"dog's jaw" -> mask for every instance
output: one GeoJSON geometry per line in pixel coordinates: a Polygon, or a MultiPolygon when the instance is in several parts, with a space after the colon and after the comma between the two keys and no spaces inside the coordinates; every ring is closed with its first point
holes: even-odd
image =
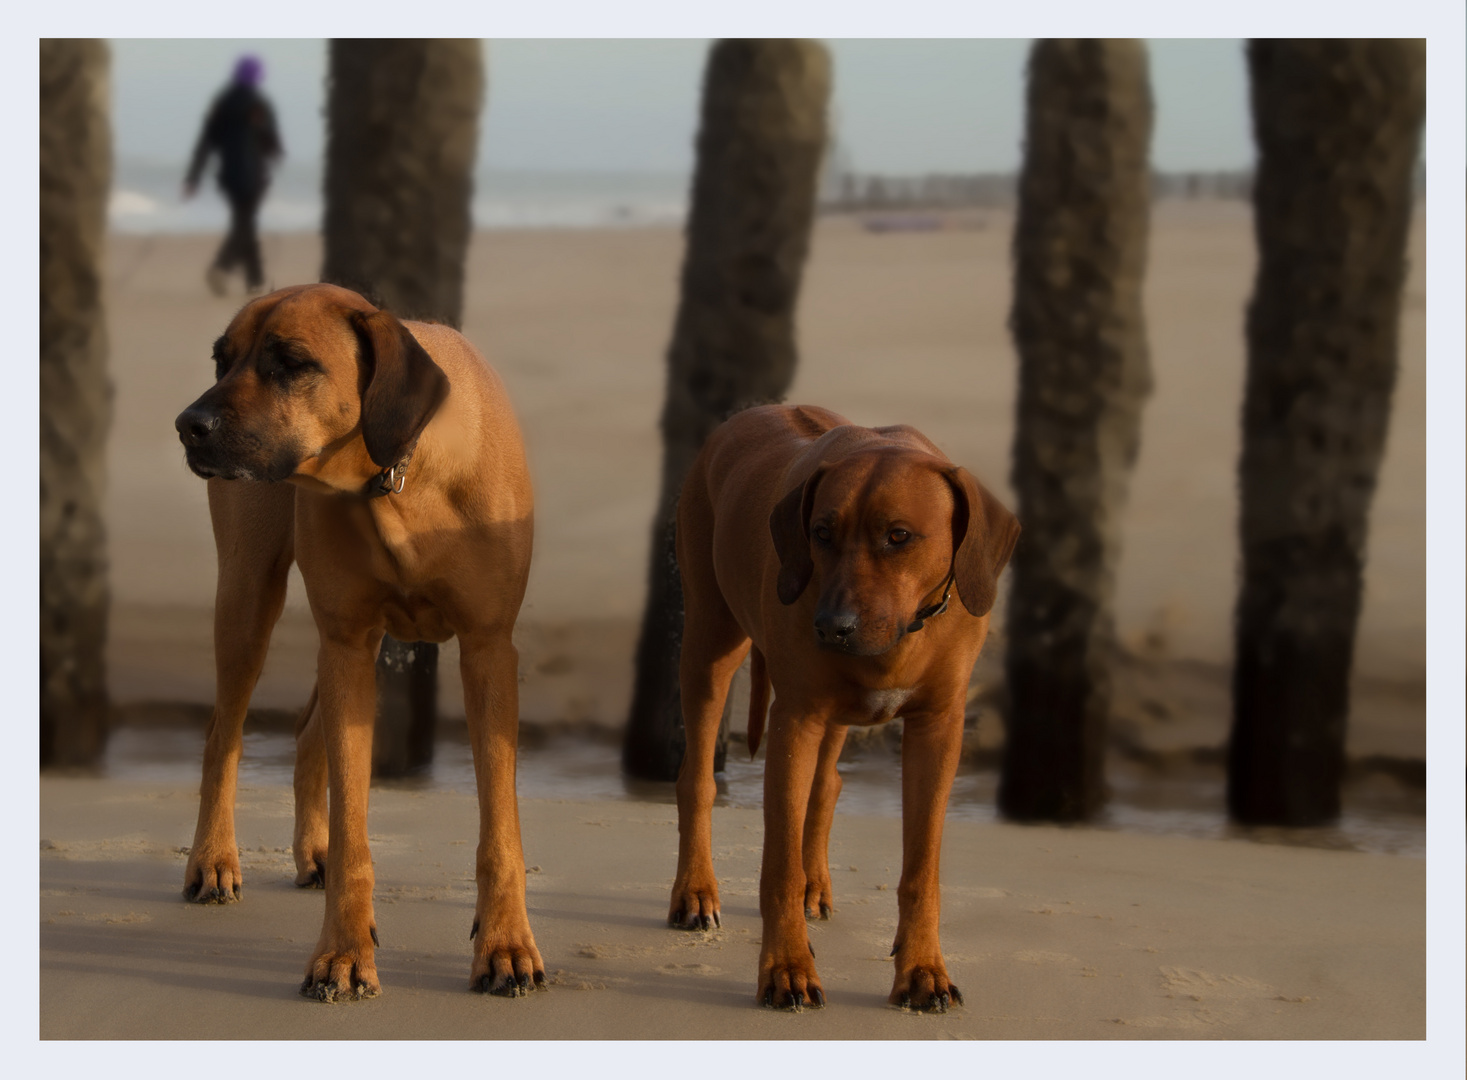
{"type": "Polygon", "coordinates": [[[252,471],[242,466],[228,467],[211,464],[196,460],[192,455],[186,454],[185,461],[189,469],[196,475],[207,480],[217,478],[229,480],[251,480],[255,479],[252,471]]]}
{"type": "Polygon", "coordinates": [[[255,433],[228,431],[223,438],[206,446],[192,446],[185,442],[185,463],[190,470],[201,478],[266,482],[282,482],[296,473],[306,456],[292,440],[286,440],[270,448],[255,433]]]}

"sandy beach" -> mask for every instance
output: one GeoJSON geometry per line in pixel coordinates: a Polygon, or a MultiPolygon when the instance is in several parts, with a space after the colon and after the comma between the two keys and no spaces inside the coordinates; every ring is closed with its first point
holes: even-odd
{"type": "Polygon", "coordinates": [[[888,1008],[901,824],[893,817],[839,816],[830,847],[837,913],[811,931],[830,1005],[798,1016],[758,1008],[753,992],[760,928],[756,906],[761,817],[750,809],[715,811],[714,850],[724,903],[723,928],[707,934],[670,930],[664,923],[676,845],[675,809],[667,804],[535,799],[522,801],[529,912],[552,986],[521,1001],[487,998],[467,990],[474,894],[472,861],[477,809],[469,793],[378,788],[372,795],[372,827],[382,997],[328,1008],[295,993],[321,922],[322,894],[291,885],[289,787],[244,787],[237,825],[246,884],[243,903],[220,908],[185,904],[177,895],[196,801],[194,790],[138,783],[47,778],[41,787],[41,1038],[950,1039],[1419,1039],[1425,1036],[1425,863],[1418,859],[1086,830],[949,823],[944,842],[943,937],[949,970],[966,997],[964,1006],[937,1017],[888,1008]]]}
{"type": "MultiPolygon", "coordinates": [[[[196,742],[211,699],[214,553],[203,484],[184,467],[173,416],[209,384],[209,347],[244,298],[209,296],[201,277],[218,239],[200,236],[112,236],[106,289],[115,405],[107,505],[113,593],[108,678],[123,727],[102,779],[42,776],[40,804],[41,1038],[542,1038],[981,1039],[1424,1038],[1425,1032],[1425,434],[1424,220],[1413,228],[1393,417],[1371,521],[1347,751],[1347,813],[1385,807],[1398,841],[1343,850],[1250,842],[1219,825],[1236,577],[1236,461],[1244,360],[1243,315],[1255,270],[1249,208],[1240,202],[1164,202],[1156,205],[1145,296],[1156,391],[1147,406],[1117,580],[1117,657],[1112,780],[1133,814],[1102,830],[1020,827],[957,812],[944,847],[943,944],[967,1005],[944,1017],[915,1016],[885,1007],[900,839],[900,820],[857,793],[837,817],[831,864],[838,867],[836,918],[813,935],[832,1007],[796,1017],[758,1010],[752,1000],[757,941],[758,801],[727,796],[716,813],[714,847],[724,888],[725,928],[712,936],[666,930],[662,923],[676,855],[675,813],[664,792],[619,790],[612,749],[604,753],[609,781],[521,784],[530,912],[552,990],[514,1003],[467,993],[475,818],[471,794],[444,776],[374,788],[370,824],[385,993],[379,1001],[332,1008],[305,1003],[294,994],[320,924],[322,897],[290,886],[290,788],[275,771],[245,776],[237,831],[246,875],[245,903],[199,909],[178,899],[198,795],[186,769],[148,773],[149,747],[196,742]],[[1172,827],[1126,828],[1149,804],[1172,813],[1172,827]],[[1189,831],[1179,807],[1212,823],[1189,831]]],[[[541,731],[576,731],[584,742],[613,748],[629,697],[660,455],[658,420],[683,240],[675,228],[503,230],[474,236],[467,274],[465,332],[505,377],[526,434],[536,484],[536,554],[517,637],[524,741],[541,731]]],[[[862,424],[914,423],[1012,505],[1008,480],[1016,362],[1004,320],[1010,305],[1007,212],[963,212],[939,232],[871,234],[854,217],[823,218],[817,225],[800,308],[801,351],[791,402],[821,403],[862,424]]],[[[296,576],[247,731],[275,732],[305,702],[314,676],[315,632],[296,576]]],[[[990,697],[1000,675],[1002,608],[970,694],[972,799],[990,789],[1002,731],[990,697]]],[[[316,280],[320,240],[309,234],[265,237],[266,272],[274,285],[316,280]]],[[[442,713],[446,732],[462,726],[456,648],[440,660],[442,713]]]]}

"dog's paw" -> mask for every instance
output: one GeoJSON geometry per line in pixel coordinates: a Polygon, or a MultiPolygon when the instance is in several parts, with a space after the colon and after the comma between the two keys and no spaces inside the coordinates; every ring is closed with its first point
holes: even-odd
{"type": "Polygon", "coordinates": [[[301,996],[328,1003],[375,998],[381,993],[372,948],[320,952],[313,956],[307,967],[306,976],[300,987],[301,996]]]}
{"type": "Polygon", "coordinates": [[[480,922],[476,919],[470,935],[476,942],[476,954],[471,970],[470,987],[477,992],[506,997],[519,997],[547,986],[543,962],[527,925],[515,933],[480,934],[480,922]]]}
{"type": "Polygon", "coordinates": [[[828,874],[822,880],[807,878],[804,907],[807,918],[826,920],[831,918],[833,911],[833,902],[831,884],[828,874]]]}
{"type": "Polygon", "coordinates": [[[197,847],[190,854],[186,868],[183,894],[184,900],[205,904],[226,904],[242,899],[242,875],[236,846],[231,843],[227,848],[197,847]]]}
{"type": "Polygon", "coordinates": [[[805,1008],[823,1008],[826,1003],[824,991],[814,967],[812,951],[808,958],[795,957],[791,959],[776,960],[769,956],[761,957],[760,974],[756,999],[763,1007],[800,1012],[805,1008]]]}
{"type": "Polygon", "coordinates": [[[668,924],[674,928],[690,930],[709,930],[721,927],[721,910],[716,880],[709,877],[700,881],[677,881],[674,886],[669,907],[668,924]]]}
{"type": "Polygon", "coordinates": [[[306,888],[324,889],[327,863],[327,852],[323,849],[315,852],[297,853],[296,858],[297,872],[293,882],[297,887],[306,888]]]}
{"type": "MultiPolygon", "coordinates": [[[[296,872],[293,884],[301,888],[324,888],[328,864],[329,825],[327,817],[327,798],[324,772],[319,791],[307,789],[297,777],[296,814],[292,839],[292,853],[296,872]]],[[[298,758],[297,769],[302,767],[298,758]]]]}
{"type": "Polygon", "coordinates": [[[963,1004],[962,996],[957,986],[950,981],[941,957],[930,958],[924,962],[903,963],[899,956],[892,990],[888,999],[889,1004],[903,1009],[939,1013],[946,1012],[951,1006],[963,1004]]]}

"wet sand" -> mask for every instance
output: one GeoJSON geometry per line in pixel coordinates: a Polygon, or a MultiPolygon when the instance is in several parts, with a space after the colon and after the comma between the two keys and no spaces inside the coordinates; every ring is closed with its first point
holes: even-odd
{"type": "Polygon", "coordinates": [[[1425,863],[1417,859],[1085,830],[950,822],[944,837],[942,934],[949,970],[966,1004],[940,1017],[888,1008],[901,826],[894,817],[838,816],[831,847],[837,913],[811,932],[830,1006],[796,1015],[760,1009],[752,998],[758,951],[757,881],[762,819],[753,809],[715,810],[714,849],[723,900],[723,928],[710,934],[673,931],[663,924],[677,846],[674,808],[656,803],[522,799],[530,917],[551,983],[549,991],[509,1002],[468,991],[476,805],[468,793],[378,787],[373,793],[371,824],[383,994],[377,1000],[325,1006],[295,992],[320,927],[323,894],[291,885],[289,787],[244,786],[237,826],[245,877],[244,900],[222,908],[187,904],[178,897],[197,795],[191,787],[47,777],[41,783],[40,920],[41,1038],[945,1039],[1419,1039],[1425,1036],[1425,863]]]}

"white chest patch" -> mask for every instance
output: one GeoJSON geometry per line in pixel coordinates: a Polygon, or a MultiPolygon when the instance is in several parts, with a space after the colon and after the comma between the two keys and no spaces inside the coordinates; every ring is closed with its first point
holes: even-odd
{"type": "Polygon", "coordinates": [[[899,715],[901,708],[915,694],[915,688],[895,688],[882,690],[872,690],[865,693],[863,703],[872,716],[872,722],[883,722],[888,721],[899,715]]]}

